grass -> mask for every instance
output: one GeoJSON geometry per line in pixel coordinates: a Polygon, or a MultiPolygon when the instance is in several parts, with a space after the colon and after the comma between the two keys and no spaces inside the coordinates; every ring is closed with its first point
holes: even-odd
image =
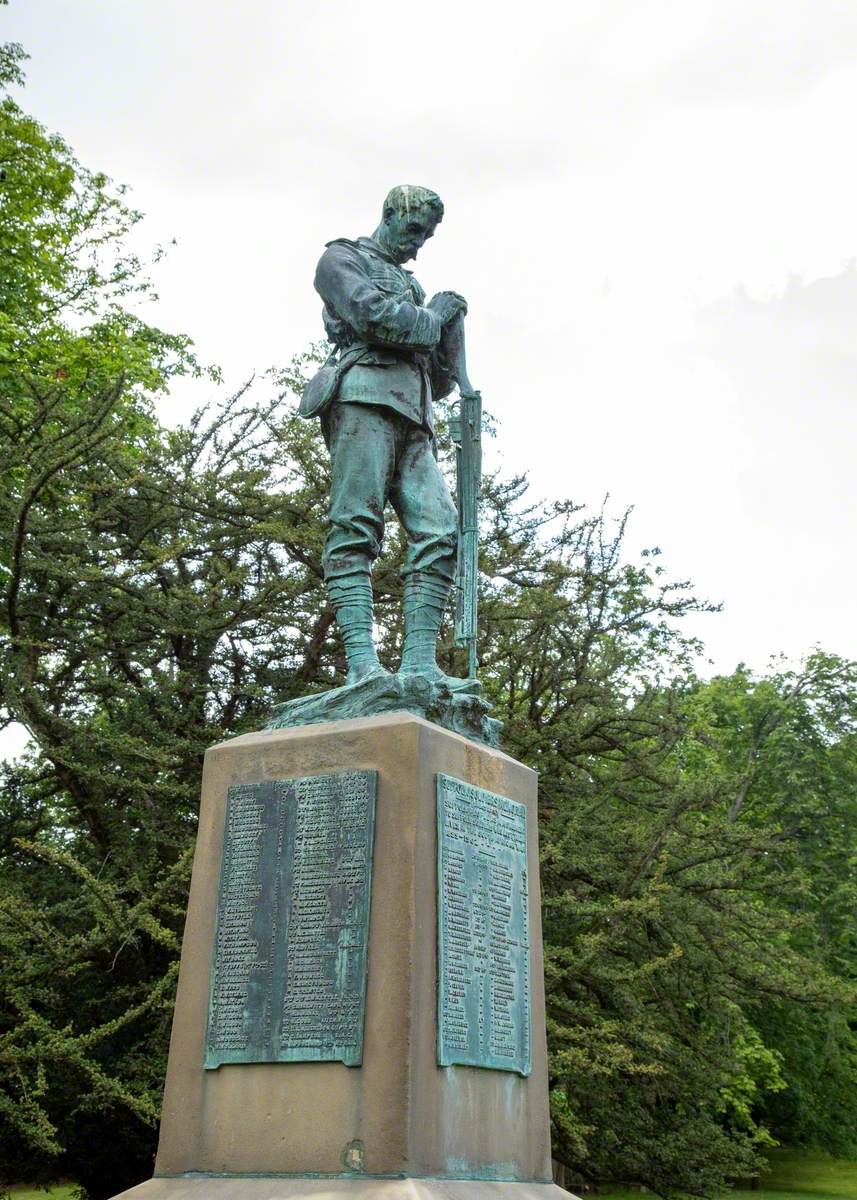
{"type": "MultiPolygon", "coordinates": [[[[771,1154],[771,1171],[760,1179],[757,1190],[741,1189],[726,1193],[727,1200],[857,1200],[857,1162],[835,1159],[819,1152],[805,1152],[794,1150],[779,1150],[771,1154]]],[[[637,1190],[611,1191],[604,1193],[609,1200],[641,1200],[641,1193],[637,1190]]]]}
{"type": "Polygon", "coordinates": [[[761,1189],[766,1187],[776,1198],[778,1193],[791,1199],[796,1196],[802,1196],[812,1200],[829,1200],[857,1200],[857,1162],[836,1159],[818,1152],[804,1152],[792,1150],[780,1150],[771,1155],[771,1173],[760,1181],[760,1190],[754,1194],[761,1199],[764,1194],[761,1189]]]}
{"type": "MultiPolygon", "coordinates": [[[[48,1189],[35,1188],[29,1185],[24,1184],[13,1186],[9,1191],[14,1200],[72,1200],[75,1184],[54,1184],[48,1189]]],[[[0,1196],[4,1191],[0,1186],[0,1196]]]]}

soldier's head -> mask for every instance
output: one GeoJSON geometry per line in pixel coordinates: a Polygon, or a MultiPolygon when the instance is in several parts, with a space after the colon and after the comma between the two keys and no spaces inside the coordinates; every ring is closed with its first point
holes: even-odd
{"type": "Polygon", "coordinates": [[[402,263],[415,257],[427,239],[431,237],[443,216],[444,207],[437,193],[425,188],[411,185],[399,185],[390,191],[384,203],[381,224],[375,234],[376,238],[396,263],[402,263]]]}

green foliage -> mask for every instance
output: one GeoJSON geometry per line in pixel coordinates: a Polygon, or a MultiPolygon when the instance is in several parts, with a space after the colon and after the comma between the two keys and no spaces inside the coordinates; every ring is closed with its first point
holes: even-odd
{"type": "MultiPolygon", "coordinates": [[[[652,693],[616,691],[621,715],[649,724],[647,739],[616,738],[610,753],[580,763],[579,777],[570,776],[544,823],[543,874],[554,1117],[560,1154],[584,1180],[637,1180],[659,1193],[707,1194],[731,1177],[749,1176],[758,1166],[757,1149],[803,1125],[810,1139],[839,1150],[855,1126],[857,1091],[846,1086],[853,1059],[854,989],[850,929],[842,899],[853,886],[854,664],[815,654],[803,670],[752,681],[745,670],[707,684],[677,681],[652,693]],[[839,1085],[825,1096],[779,1017],[784,1014],[830,1031],[828,1069],[839,1085]],[[829,1127],[807,1121],[811,1095],[819,1096],[829,1127]],[[783,1111],[795,1111],[791,1129],[784,1123],[783,1111]],[[832,1009],[842,1017],[834,1027],[826,1017],[832,1009]]],[[[543,785],[548,803],[554,788],[552,774],[543,785]]]]}
{"type": "MultiPolygon", "coordinates": [[[[16,398],[15,414],[27,421],[30,388],[44,391],[60,380],[69,400],[76,399],[78,408],[85,407],[85,400],[124,377],[128,390],[137,385],[137,395],[164,388],[172,375],[188,367],[187,340],[152,328],[123,308],[122,302],[148,294],[151,287],[138,258],[123,251],[124,238],[142,217],[124,202],[125,189],[113,187],[107,176],[83,169],[61,137],[49,134],[5,92],[0,100],[0,382],[6,403],[16,398]]],[[[20,81],[21,47],[5,46],[0,57],[0,90],[20,81]]]]}
{"type": "Polygon", "coordinates": [[[779,849],[767,865],[771,880],[768,902],[792,928],[791,945],[825,970],[834,981],[812,1004],[796,1003],[792,995],[773,995],[751,1013],[754,1024],[768,1045],[783,1047],[784,1090],[759,1097],[758,1110],[785,1144],[819,1146],[845,1156],[857,1153],[857,1008],[854,1003],[857,966],[857,932],[854,925],[857,895],[857,667],[828,654],[814,653],[801,671],[782,670],[757,680],[741,668],[731,678],[714,680],[695,696],[691,714],[699,735],[697,756],[689,764],[694,771],[719,778],[731,797],[731,814],[737,822],[757,828],[765,824],[774,830],[779,849]]]}
{"type": "MultiPolygon", "coordinates": [[[[106,178],[82,169],[60,137],[49,135],[5,93],[0,101],[0,450],[4,466],[0,506],[0,638],[3,720],[21,719],[35,736],[40,753],[4,773],[0,883],[0,1094],[4,1171],[46,1172],[65,1145],[92,1163],[108,1172],[124,1159],[133,1179],[149,1164],[139,1131],[156,1120],[187,871],[186,838],[173,838],[166,814],[152,819],[139,787],[140,767],[120,785],[122,761],[147,755],[157,792],[158,749],[111,729],[109,673],[118,667],[100,656],[122,582],[108,577],[109,535],[111,487],[124,486],[126,534],[147,501],[133,490],[140,474],[162,457],[164,436],[151,416],[149,397],[179,372],[197,369],[183,338],[164,334],[121,306],[148,289],[140,262],[122,252],[121,241],[138,219],[106,178]]],[[[5,46],[0,53],[0,85],[20,84],[21,47],[5,46]]]]}

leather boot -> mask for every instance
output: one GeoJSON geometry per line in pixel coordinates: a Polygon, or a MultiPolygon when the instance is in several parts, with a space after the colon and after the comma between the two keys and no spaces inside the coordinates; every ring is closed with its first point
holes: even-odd
{"type": "Polygon", "coordinates": [[[400,674],[417,674],[459,692],[477,692],[481,690],[478,681],[447,676],[437,664],[435,656],[437,636],[451,584],[441,576],[427,572],[412,572],[405,578],[403,610],[405,633],[400,674]]]}
{"type": "Polygon", "coordinates": [[[368,572],[356,572],[327,580],[327,589],[345,647],[347,662],[347,684],[352,685],[372,676],[385,676],[390,674],[380,665],[373,639],[373,598],[371,578],[368,572]]]}

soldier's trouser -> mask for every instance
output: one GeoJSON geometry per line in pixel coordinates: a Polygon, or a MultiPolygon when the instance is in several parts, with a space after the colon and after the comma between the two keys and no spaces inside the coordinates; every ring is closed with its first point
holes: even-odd
{"type": "Polygon", "coordinates": [[[415,572],[429,572],[450,583],[454,577],[457,530],[457,512],[432,449],[429,432],[392,410],[379,406],[334,402],[324,416],[323,427],[331,458],[330,530],[324,548],[323,563],[326,580],[367,571],[380,553],[384,530],[384,510],[388,499],[407,533],[408,546],[402,572],[405,577],[415,572]]]}

